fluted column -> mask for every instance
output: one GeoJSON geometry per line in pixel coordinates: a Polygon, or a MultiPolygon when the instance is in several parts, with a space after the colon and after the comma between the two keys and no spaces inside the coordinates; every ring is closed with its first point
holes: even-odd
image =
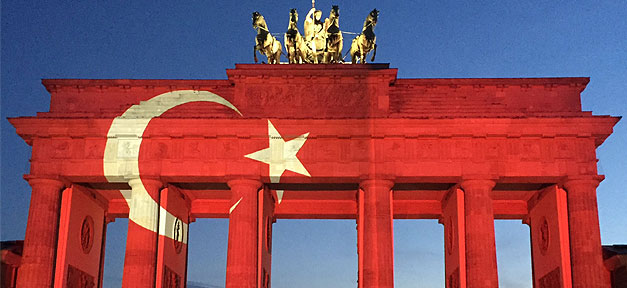
{"type": "Polygon", "coordinates": [[[363,226],[363,288],[375,287],[384,288],[394,288],[393,252],[393,231],[392,190],[393,182],[385,180],[368,180],[360,183],[360,187],[364,190],[363,226]]]}
{"type": "Polygon", "coordinates": [[[233,180],[228,182],[232,195],[230,204],[229,227],[227,260],[226,283],[226,288],[252,288],[257,286],[257,282],[258,248],[257,238],[258,234],[257,224],[258,210],[257,193],[262,183],[256,180],[243,179],[233,180]]]}
{"type": "Polygon", "coordinates": [[[61,181],[52,179],[33,178],[28,180],[32,189],[31,196],[28,220],[25,236],[23,254],[17,280],[17,287],[52,287],[54,274],[55,252],[57,247],[58,229],[61,196],[64,185],[61,181]]]}
{"type": "Polygon", "coordinates": [[[570,179],[564,182],[564,187],[567,191],[568,215],[570,242],[571,261],[573,284],[573,288],[604,288],[609,287],[609,275],[603,264],[599,222],[597,206],[596,191],[599,181],[595,179],[570,179]]]}
{"type": "Polygon", "coordinates": [[[156,266],[157,252],[159,200],[160,191],[163,186],[163,182],[152,179],[133,179],[128,182],[132,189],[129,211],[129,218],[127,238],[122,287],[132,288],[139,287],[154,287],[156,279],[156,266]]]}
{"type": "Polygon", "coordinates": [[[466,180],[460,183],[460,185],[464,191],[466,246],[466,266],[467,288],[494,288],[498,287],[498,278],[496,254],[494,224],[494,219],[491,194],[492,189],[496,183],[491,180],[466,180]]]}

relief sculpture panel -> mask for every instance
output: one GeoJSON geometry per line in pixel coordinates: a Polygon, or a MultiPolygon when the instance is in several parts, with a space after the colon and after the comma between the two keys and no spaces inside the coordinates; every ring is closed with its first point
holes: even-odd
{"type": "Polygon", "coordinates": [[[540,282],[539,288],[549,288],[562,287],[561,284],[561,272],[559,267],[558,267],[540,278],[539,282],[540,282]]]}
{"type": "Polygon", "coordinates": [[[368,114],[363,112],[368,110],[368,89],[364,89],[363,84],[328,84],[322,83],[318,85],[298,85],[294,84],[278,86],[274,85],[249,85],[245,90],[245,97],[237,103],[238,107],[247,107],[241,109],[249,113],[262,112],[257,110],[267,107],[286,108],[284,109],[273,109],[274,112],[264,109],[264,113],[277,113],[277,115],[267,115],[270,116],[276,116],[280,115],[285,116],[286,111],[294,110],[294,116],[304,117],[327,118],[337,117],[341,115],[345,117],[352,112],[353,116],[364,116],[368,114]],[[324,103],[323,107],[320,103],[324,103]]]}
{"type": "Polygon", "coordinates": [[[67,280],[66,284],[68,288],[91,288],[95,287],[95,281],[94,277],[83,271],[71,265],[68,265],[67,280]]]}

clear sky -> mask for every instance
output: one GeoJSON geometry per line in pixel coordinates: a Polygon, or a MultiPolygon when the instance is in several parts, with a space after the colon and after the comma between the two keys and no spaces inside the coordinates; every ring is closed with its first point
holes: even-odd
{"type": "MultiPolygon", "coordinates": [[[[49,95],[40,83],[41,78],[121,78],[226,79],[225,69],[234,67],[234,63],[251,63],[255,32],[251,26],[251,13],[256,10],[264,15],[272,32],[283,33],[287,28],[289,8],[298,8],[302,20],[310,5],[310,1],[44,1],[2,0],[1,15],[1,215],[0,239],[4,240],[23,239],[28,211],[30,188],[21,176],[29,171],[30,149],[16,134],[6,117],[29,116],[49,108],[49,95]]],[[[399,78],[471,77],[549,77],[578,76],[591,77],[591,82],[582,94],[583,109],[598,115],[627,116],[627,4],[624,0],[608,1],[340,1],[317,0],[316,6],[322,9],[326,18],[332,4],[339,4],[341,11],[340,28],[345,31],[359,32],[367,13],[375,7],[381,11],[376,33],[378,45],[377,62],[387,62],[399,70],[399,78]]],[[[314,221],[280,220],[275,224],[273,244],[273,287],[353,287],[357,276],[356,234],[354,221],[314,221]]],[[[394,226],[396,287],[444,287],[443,264],[443,227],[434,220],[396,220],[394,226]]],[[[603,244],[627,243],[627,176],[627,125],[623,119],[615,128],[614,133],[598,150],[599,170],[607,178],[598,188],[599,214],[603,244]]],[[[224,285],[228,220],[202,219],[191,225],[189,280],[199,287],[220,287],[224,285]]],[[[500,287],[531,287],[531,276],[528,228],[519,221],[495,221],[500,287]]],[[[127,220],[119,219],[108,227],[105,287],[120,287],[127,220]]]]}

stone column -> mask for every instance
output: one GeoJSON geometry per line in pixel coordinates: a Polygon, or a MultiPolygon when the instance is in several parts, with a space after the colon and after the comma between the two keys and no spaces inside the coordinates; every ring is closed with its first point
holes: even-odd
{"type": "Polygon", "coordinates": [[[359,184],[363,192],[363,227],[359,227],[363,230],[363,288],[375,287],[384,288],[394,288],[393,258],[393,230],[392,191],[393,182],[385,180],[367,180],[359,184]]]}
{"type": "Polygon", "coordinates": [[[498,278],[496,254],[493,209],[492,204],[491,191],[495,184],[493,180],[466,180],[460,183],[460,185],[464,191],[466,246],[466,266],[467,288],[498,288],[498,278]]]}
{"type": "Polygon", "coordinates": [[[595,179],[569,179],[563,184],[567,191],[568,217],[570,236],[570,244],[572,275],[574,288],[605,288],[610,286],[609,275],[603,264],[599,222],[598,217],[596,194],[596,188],[600,182],[595,179]]]}
{"type": "Polygon", "coordinates": [[[64,185],[61,181],[52,179],[36,178],[31,178],[28,181],[32,188],[28,221],[26,230],[23,250],[23,254],[17,280],[17,287],[52,287],[58,234],[58,228],[61,196],[64,185]]]}
{"type": "Polygon", "coordinates": [[[226,288],[250,288],[257,287],[258,244],[257,240],[258,232],[257,226],[258,216],[258,197],[257,193],[262,183],[256,180],[242,179],[232,180],[227,183],[231,189],[231,205],[229,219],[229,226],[226,281],[226,288]]]}
{"type": "Polygon", "coordinates": [[[129,211],[129,218],[127,238],[122,287],[154,287],[156,279],[156,266],[157,252],[159,200],[160,191],[164,184],[160,181],[151,179],[133,179],[128,182],[132,189],[129,211]]]}

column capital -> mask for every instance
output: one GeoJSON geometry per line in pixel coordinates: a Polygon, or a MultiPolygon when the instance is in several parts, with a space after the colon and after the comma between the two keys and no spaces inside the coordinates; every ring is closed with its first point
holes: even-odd
{"type": "Polygon", "coordinates": [[[394,185],[394,182],[390,180],[380,179],[366,179],[368,180],[364,180],[359,183],[359,187],[365,190],[366,190],[373,187],[376,188],[384,188],[388,190],[391,190],[394,185]]]}
{"type": "Polygon", "coordinates": [[[263,184],[261,181],[254,179],[240,178],[242,179],[234,179],[227,181],[227,185],[232,189],[235,187],[246,186],[250,187],[254,187],[254,189],[259,189],[262,185],[263,184]]]}
{"type": "Polygon", "coordinates": [[[58,179],[58,177],[52,176],[43,176],[25,175],[23,179],[27,180],[31,187],[36,185],[40,185],[49,186],[59,189],[59,190],[67,186],[64,182],[58,179]]]}
{"type": "Polygon", "coordinates": [[[582,185],[594,188],[597,188],[600,183],[605,177],[601,175],[583,175],[581,176],[568,176],[562,181],[561,185],[568,190],[573,187],[582,185]]]}
{"type": "Polygon", "coordinates": [[[128,181],[129,186],[131,186],[131,188],[138,187],[142,185],[146,187],[152,187],[158,189],[163,188],[165,185],[161,180],[153,178],[133,178],[128,181]]]}
{"type": "Polygon", "coordinates": [[[463,179],[459,184],[462,189],[482,188],[493,189],[496,183],[494,180],[490,179],[463,179]]]}

